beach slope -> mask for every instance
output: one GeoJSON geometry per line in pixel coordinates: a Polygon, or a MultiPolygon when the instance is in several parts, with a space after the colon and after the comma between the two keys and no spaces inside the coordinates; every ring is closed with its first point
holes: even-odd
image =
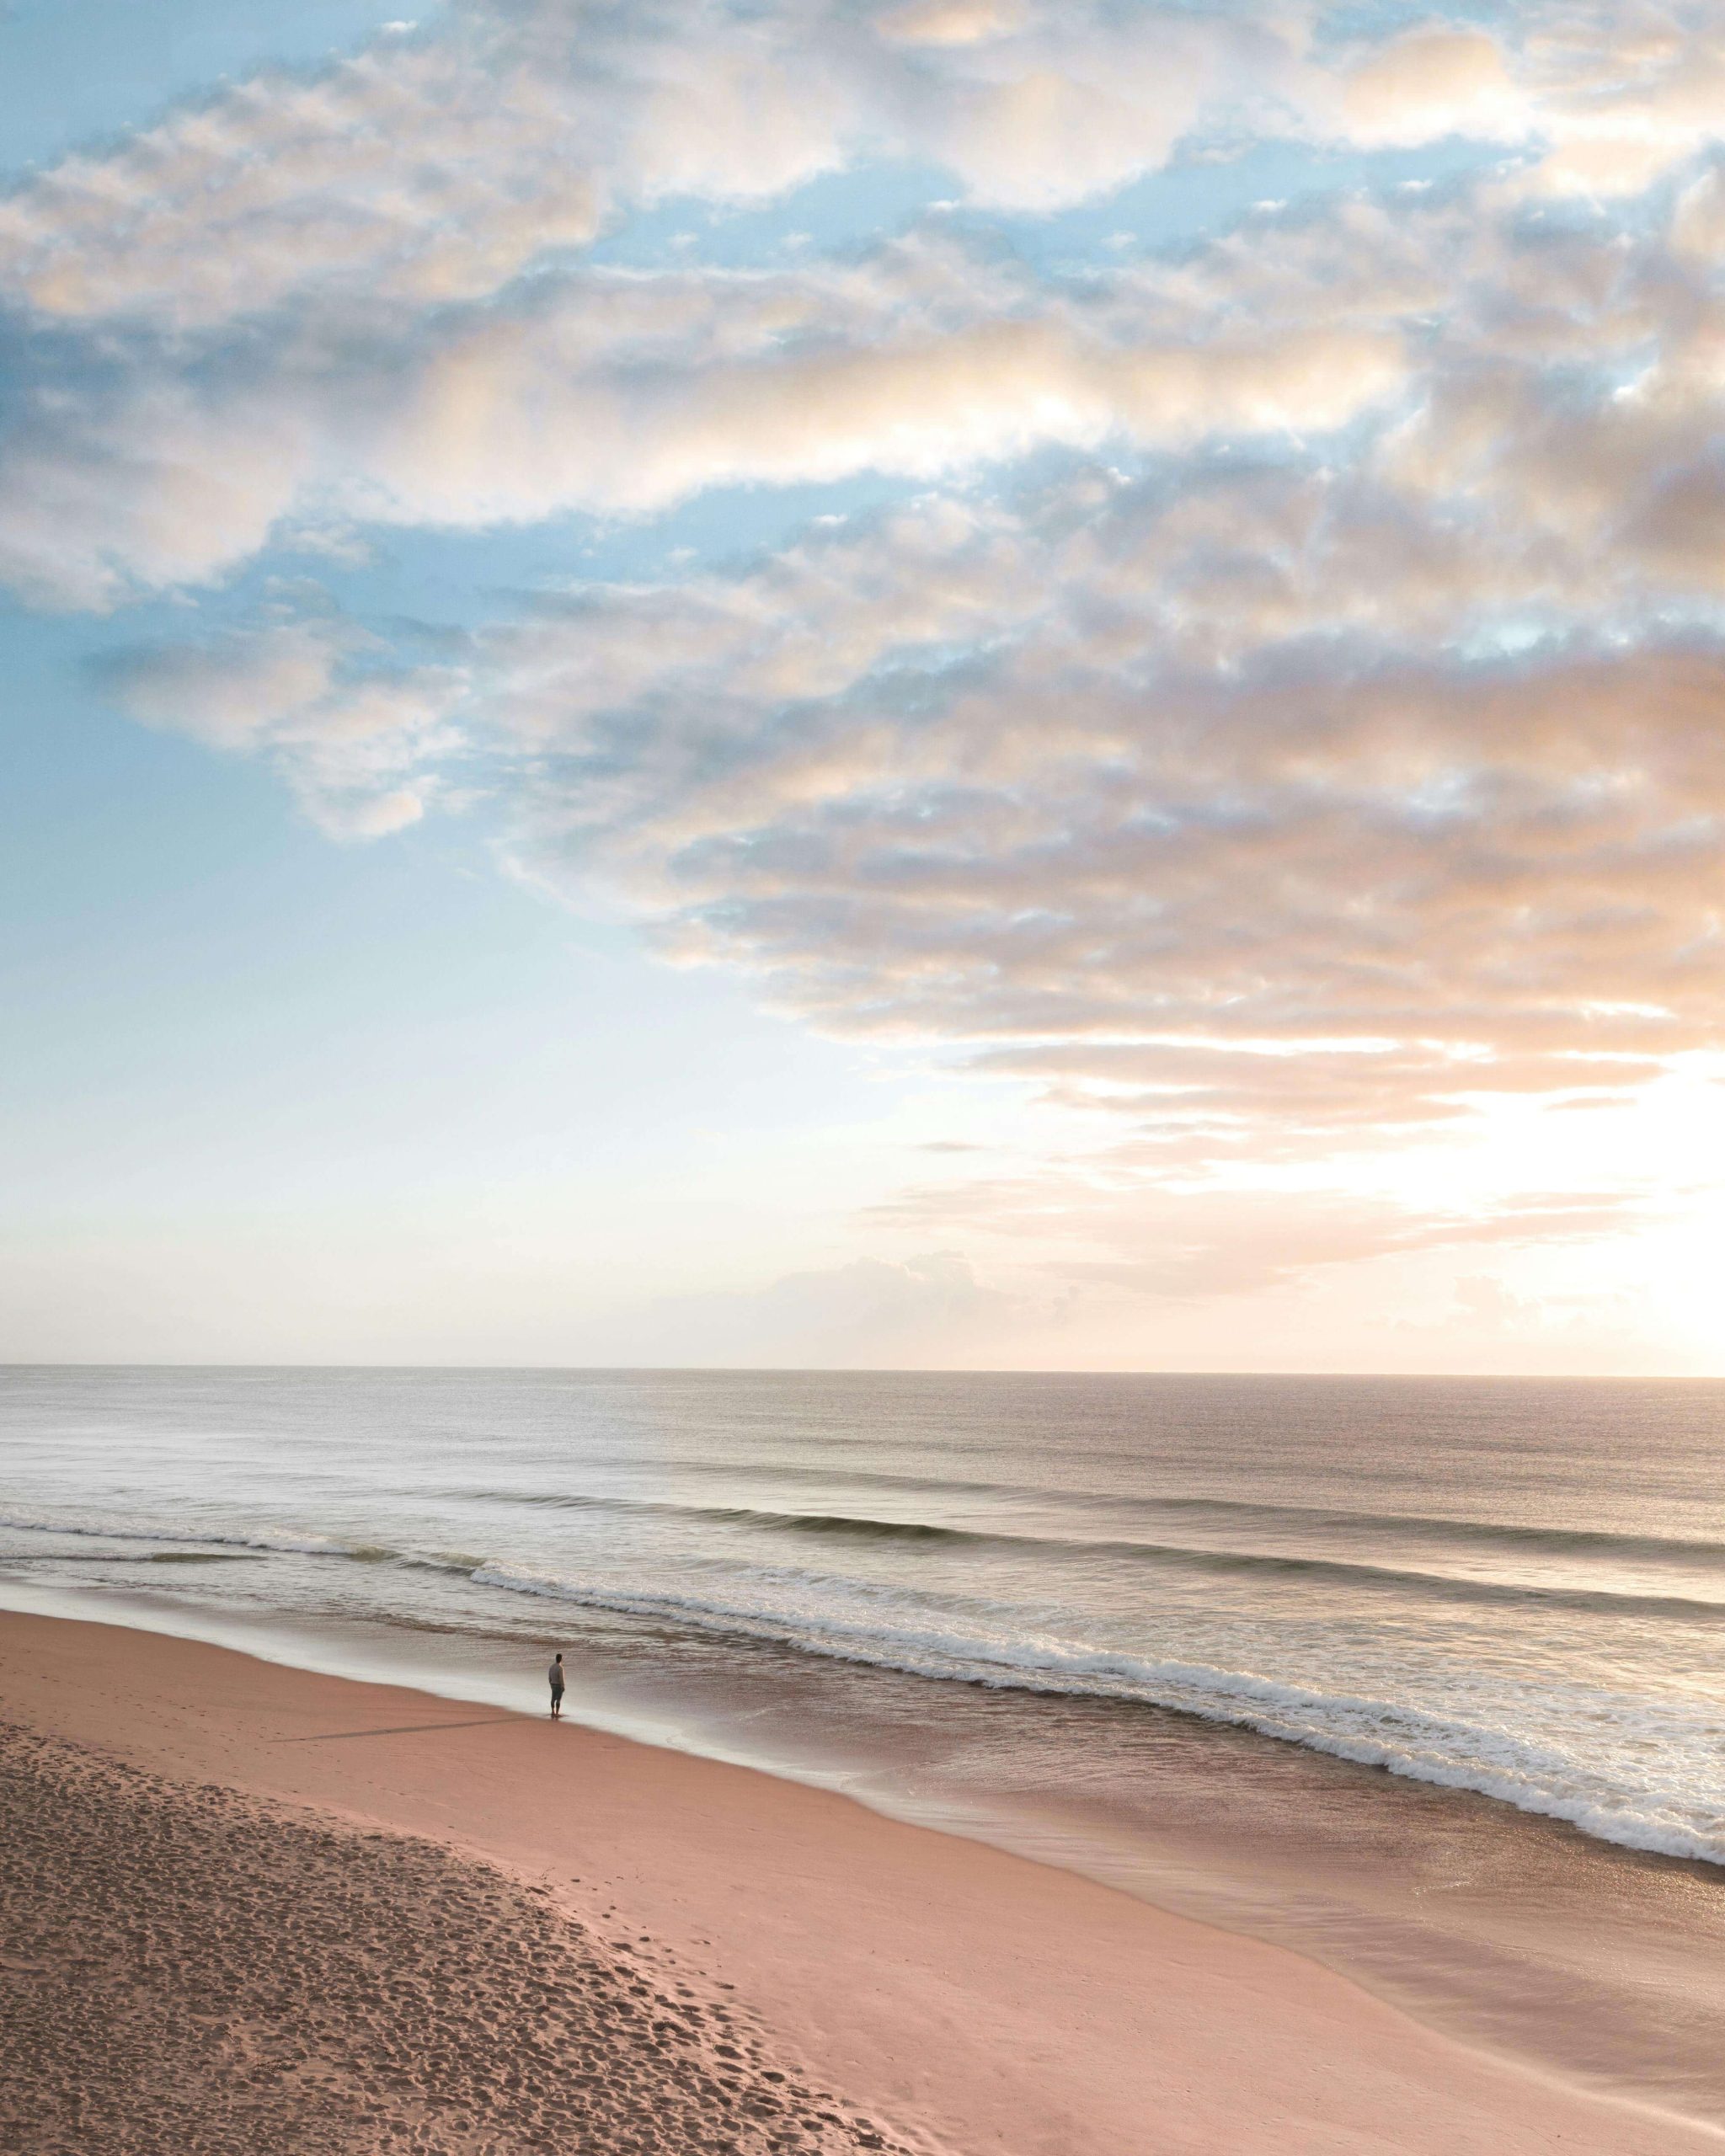
{"type": "Polygon", "coordinates": [[[842,1797],[542,1719],[307,1673],[217,1648],[101,1625],[0,1614],[0,2138],[20,2156],[413,2150],[650,2152],[889,2149],[964,2156],[1675,2156],[1725,2148],[1725,2137],[1466,2050],[1295,1955],[1172,1916],[1076,1877],[871,1813],[842,1797]]]}

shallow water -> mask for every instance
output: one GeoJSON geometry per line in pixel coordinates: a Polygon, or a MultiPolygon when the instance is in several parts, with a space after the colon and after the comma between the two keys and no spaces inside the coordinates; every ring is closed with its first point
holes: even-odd
{"type": "Polygon", "coordinates": [[[0,1378],[0,1598],[204,1633],[295,1660],[529,1704],[553,1640],[572,1659],[577,1710],[611,1726],[846,1787],[883,1807],[978,1833],[1316,1953],[1460,2031],[1725,2121],[1725,1384],[658,1373],[15,1370],[0,1378]]]}

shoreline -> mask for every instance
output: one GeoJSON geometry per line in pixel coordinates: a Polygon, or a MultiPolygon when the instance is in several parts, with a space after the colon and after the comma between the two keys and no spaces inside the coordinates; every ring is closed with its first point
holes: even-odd
{"type": "MultiPolygon", "coordinates": [[[[944,1686],[937,1718],[902,1697],[872,1712],[854,1693],[835,1719],[823,1663],[774,1668],[769,1684],[709,1668],[692,1685],[677,1654],[649,1687],[618,1683],[604,1647],[588,1636],[578,1645],[567,1711],[589,1729],[848,1797],[884,1817],[963,1838],[1119,1890],[1156,1909],[1292,1951],[1471,2052],[1717,2133],[1725,2132],[1725,2082],[1717,2037],[1725,2023],[1725,1907],[1706,1865],[1625,1849],[1471,1791],[1411,1780],[1174,1710],[1073,1725],[1071,1700],[1055,1700],[1017,1735],[1095,1771],[1108,1797],[1096,1804],[1081,1779],[1066,1797],[1033,1765],[1020,1780],[997,1774],[1002,1694],[944,1686]],[[968,1762],[995,1759],[974,1780],[968,1762]]],[[[110,1589],[0,1581],[0,1609],[113,1625],[235,1651],[286,1668],[519,1712],[537,1641],[274,1614],[110,1589]]]]}
{"type": "Polygon", "coordinates": [[[598,1938],[650,1937],[697,1986],[724,1987],[806,2077],[900,2141],[968,2156],[1141,2156],[1148,2121],[1159,2152],[1402,2151],[1412,2156],[1508,2156],[1560,2149],[1621,2156],[1672,2156],[1725,2147],[1725,2137],[1699,2124],[1554,2079],[1432,2031],[1333,1972],[1282,1947],[1216,1929],[1065,1871],[881,1815],[839,1794],[564,1722],[305,1671],[237,1652],[97,1620],[0,1613],[0,1718],[168,1782],[344,1821],[349,1830],[416,1837],[505,1873],[598,1938]]]}

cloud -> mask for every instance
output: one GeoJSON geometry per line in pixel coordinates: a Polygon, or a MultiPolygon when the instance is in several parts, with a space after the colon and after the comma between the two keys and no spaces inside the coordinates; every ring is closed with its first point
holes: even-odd
{"type": "Polygon", "coordinates": [[[282,622],[195,645],[121,648],[95,664],[95,686],[120,708],[152,726],[190,735],[220,750],[267,752],[283,771],[307,814],[333,836],[357,839],[385,835],[419,819],[442,783],[441,771],[461,752],[461,736],[450,720],[465,686],[458,671],[446,667],[375,667],[376,648],[347,623],[328,618],[282,622]]]}
{"type": "MultiPolygon", "coordinates": [[[[1725,653],[1709,636],[1649,638],[1630,651],[1577,633],[1549,650],[1457,663],[1440,648],[1397,649],[1393,558],[1377,593],[1389,638],[1312,639],[1286,575],[1298,521],[1277,532],[1283,632],[1242,638],[1226,670],[1183,659],[1167,612],[1183,579],[1157,544],[1155,495],[1107,483],[1071,521],[1044,499],[1021,519],[943,504],[798,547],[744,579],[698,579],[675,592],[591,593],[490,640],[494,712],[541,760],[522,803],[524,846],[547,875],[603,884],[660,918],[671,950],[751,965],[781,1001],[836,1027],[1052,1040],[1068,1073],[1119,1074],[1114,1043],[1136,1038],[1167,1089],[1244,1114],[1252,1097],[1314,1114],[1434,1113],[1473,1091],[1623,1086],[1661,1057],[1717,1038],[1722,943],[1708,863],[1725,814],[1717,732],[1725,653]],[[1307,1052],[1298,1068],[1239,1052],[1278,1042],[1307,1052]],[[1339,1055],[1349,1041],[1394,1053],[1339,1055]]],[[[1262,618],[1265,584],[1244,560],[1232,572],[1247,619],[1262,618]]],[[[1300,520],[1327,552],[1334,526],[1300,520]]]]}
{"type": "Polygon", "coordinates": [[[878,1209],[880,1219],[902,1229],[956,1234],[1034,1251],[1041,1278],[1088,1297],[1100,1292],[1126,1299],[1206,1300],[1301,1290],[1326,1270],[1434,1252],[1599,1241],[1652,1216],[1643,1195],[1610,1190],[1509,1198],[1471,1212],[1412,1207],[1391,1198],[1320,1189],[1228,1187],[1210,1183],[1175,1188],[1135,1171],[1130,1154],[1123,1150],[1075,1167],[1052,1164],[1024,1175],[916,1188],[878,1209]]]}
{"type": "Polygon", "coordinates": [[[121,650],[97,666],[96,679],[131,715],[149,724],[184,733],[216,747],[233,750],[255,745],[283,721],[322,702],[330,691],[339,650],[329,636],[307,624],[296,625],[207,643],[121,650]]]}
{"type": "Polygon", "coordinates": [[[1428,27],[1407,34],[1373,54],[1344,77],[1341,100],[1350,137],[1363,145],[1423,143],[1451,134],[1471,134],[1499,140],[1514,140],[1527,131],[1534,120],[1529,101],[1516,90],[1503,48],[1493,36],[1477,29],[1428,27]]]}
{"type": "MultiPolygon", "coordinates": [[[[727,426],[842,455],[847,411],[886,435],[903,407],[934,445],[1049,399],[1064,426],[1101,383],[1170,460],[1136,476],[1079,456],[1061,476],[1004,493],[934,494],[874,517],[825,527],[740,572],[554,595],[478,637],[460,681],[463,732],[504,758],[511,851],[542,881],[645,920],[668,956],[747,968],[779,1004],[834,1030],[974,1044],[989,1069],[1046,1070],[1060,1098],[1152,1119],[1172,1154],[1332,1147],[1351,1127],[1388,1131],[1459,1119],[1482,1095],[1623,1093],[1671,1056],[1719,1042],[1722,928],[1709,873],[1725,815],[1717,721],[1725,677],[1720,625],[1683,596],[1704,570],[1717,385],[1661,236],[1553,243],[1440,204],[1393,219],[1343,204],[1330,215],[1097,280],[1059,323],[954,329],[948,345],[827,353],[777,378],[845,388],[785,419],[763,391],[745,428],[729,371],[727,426]],[[1352,402],[1359,424],[1348,445],[1282,440],[1273,455],[1220,460],[1188,438],[1194,426],[1288,419],[1306,394],[1327,421],[1352,402]],[[1441,270],[1453,304],[1445,335],[1414,358],[1414,324],[1441,270]],[[1129,360],[1103,338],[1125,320],[1159,334],[1129,360]],[[1210,328],[1201,365],[1167,333],[1174,320],[1210,328]],[[1279,333],[1255,344],[1215,327],[1238,312],[1279,333]],[[1328,274],[1344,241],[1352,284],[1328,274]]],[[[836,285],[857,323],[878,323],[917,273],[925,311],[970,310],[980,272],[922,243],[850,269],[836,285]]],[[[539,409],[520,377],[454,426],[479,474],[510,467],[488,428],[539,409]]],[[[691,437],[668,411],[631,478],[643,489],[691,437]]],[[[261,680],[304,654],[273,629],[259,643],[261,680]]]]}
{"type": "Polygon", "coordinates": [[[1026,28],[1030,18],[1027,0],[911,0],[911,4],[892,8],[879,18],[879,34],[889,40],[934,45],[965,45],[1011,34],[1026,28]]]}
{"type": "Polygon", "coordinates": [[[1725,93],[1725,28],[1712,8],[1624,6],[1599,16],[1557,17],[1532,45],[1530,56],[1550,147],[1531,178],[1534,189],[1606,200],[1632,195],[1658,182],[1682,163],[1719,140],[1722,93],[1725,93]]]}
{"type": "Polygon", "coordinates": [[[1538,1302],[1515,1294],[1494,1275],[1465,1275],[1455,1283],[1455,1299],[1473,1326],[1495,1333],[1517,1331],[1539,1323],[1545,1313],[1538,1302]]]}
{"type": "Polygon", "coordinates": [[[1192,144],[1255,136],[1366,146],[1421,142],[1457,131],[1531,149],[1542,189],[1612,192],[1647,184],[1715,136],[1725,49],[1712,9],[1678,6],[1548,11],[1500,31],[1440,16],[1378,40],[1314,40],[1296,13],[996,0],[921,0],[862,10],[788,1],[745,7],[684,0],[622,9],[595,0],[466,0],[419,31],[389,25],[363,49],[308,73],[270,70],[173,109],[120,141],[69,156],[0,200],[0,291],[59,322],[146,316],[185,331],[346,292],[378,306],[425,309],[499,293],[529,270],[583,247],[632,207],[685,194],[723,202],[762,198],[868,159],[945,164],[959,189],[986,207],[1043,208],[1113,190],[1192,144]]]}
{"type": "Polygon", "coordinates": [[[138,590],[212,579],[254,553],[287,520],[473,526],[541,519],[575,508],[645,514],[718,484],[836,481],[870,470],[927,478],[1054,446],[1180,447],[1206,439],[1332,430],[1397,392],[1403,376],[1399,339],[1381,327],[1294,321],[1265,334],[1188,312],[1183,320],[1124,280],[1090,292],[1049,293],[932,235],[889,246],[861,264],[750,273],[697,270],[650,280],[595,270],[547,281],[516,310],[446,307],[433,321],[371,330],[356,359],[351,324],[310,317],[286,332],[237,334],[189,380],[184,355],[150,338],[120,342],[100,369],[82,378],[46,346],[10,439],[0,443],[0,573],[34,596],[70,606],[111,606],[138,590]]]}
{"type": "Polygon", "coordinates": [[[270,72],[176,109],[117,146],[69,157],[0,201],[0,285],[40,315],[61,321],[131,316],[191,329],[347,288],[381,302],[434,305],[493,291],[544,252],[591,240],[603,206],[579,107],[531,78],[529,49],[480,10],[462,10],[446,37],[388,38],[314,76],[270,72]]]}
{"type": "MultiPolygon", "coordinates": [[[[285,531],[362,520],[478,527],[585,509],[647,514],[714,485],[833,481],[869,470],[929,478],[1055,446],[1169,450],[1209,440],[1331,431],[1406,400],[1409,333],[1429,341],[1461,274],[1497,269],[1501,312],[1455,323],[1493,343],[1539,318],[1530,282],[1563,248],[1512,239],[1530,189],[1600,189],[1599,160],[1637,163],[1642,187],[1712,141],[1724,49],[1703,15],[1613,13],[1514,41],[1441,19],[1384,40],[1316,49],[1274,13],[1038,8],[663,5],[622,10],[585,0],[471,1],[423,32],[389,35],[318,72],[267,72],[173,110],[123,141],[65,159],[0,199],[0,306],[12,314],[15,421],[0,444],[0,575],[35,602],[111,607],[139,591],[218,580],[285,531]],[[585,251],[617,218],[670,196],[753,200],[870,160],[937,162],[979,206],[1038,212],[1103,193],[1181,153],[1222,154],[1251,136],[1368,146],[1421,141],[1461,128],[1525,152],[1495,219],[1343,218],[1321,264],[1311,244],[1220,246],[1199,264],[1064,281],[932,227],[862,261],[814,257],[790,270],[599,270],[585,251]]],[[[1546,408],[1546,442],[1484,478],[1551,515],[1573,474],[1610,455],[1612,427],[1546,408]]],[[[1435,473],[1470,453],[1481,398],[1512,402],[1526,380],[1480,373],[1478,350],[1404,445],[1404,474],[1435,473]]],[[[1614,414],[1623,455],[1657,449],[1699,419],[1652,396],[1614,414]]],[[[1691,187],[1681,223],[1692,258],[1708,213],[1691,187]]],[[[1648,280],[1640,311],[1684,303],[1648,280]]]]}
{"type": "Polygon", "coordinates": [[[737,6],[683,0],[624,9],[589,0],[468,0],[411,36],[390,29],[360,52],[307,75],[270,71],[172,110],[121,142],[65,158],[0,201],[0,290],[56,321],[147,316],[184,331],[347,292],[377,306],[430,308],[499,291],[533,265],[584,244],[630,207],[686,194],[726,202],[771,196],[867,157],[948,163],[960,188],[989,203],[1074,200],[1153,167],[1213,109],[1225,114],[1290,81],[1296,48],[1283,29],[1151,7],[1124,21],[1105,6],[903,5],[868,13],[834,5],[737,6]]]}
{"type": "Polygon", "coordinates": [[[836,1364],[853,1367],[912,1366],[963,1355],[968,1344],[981,1354],[1023,1314],[1016,1299],[979,1280],[970,1263],[959,1253],[941,1250],[898,1261],[862,1257],[836,1267],[790,1273],[760,1289],[677,1298],[659,1304],[643,1319],[644,1336],[656,1359],[669,1350],[679,1359],[718,1368],[836,1364]]]}
{"type": "Polygon", "coordinates": [[[1559,1049],[1481,1055],[1449,1052],[1438,1042],[1234,1046],[1188,1040],[1124,1043],[1081,1038],[1070,1042],[985,1050],[974,1059],[973,1068],[1004,1075],[1045,1079],[1053,1103],[1132,1118],[1166,1165],[1248,1155],[1255,1160],[1295,1159],[1363,1146],[1403,1145],[1464,1120],[1485,1097],[1537,1096],[1557,1106],[1619,1102],[1660,1075],[1663,1065],[1653,1055],[1559,1049]]]}
{"type": "MultiPolygon", "coordinates": [[[[994,1193],[996,1223],[1082,1215],[1092,1246],[1063,1261],[1127,1292],[1244,1293],[1326,1266],[1482,1240],[1603,1234],[1630,1202],[1524,1196],[1468,1215],[1226,1182],[1471,1129],[1483,1102],[1621,1102],[1679,1057],[1725,1045],[1725,735],[1720,129],[1725,49],[1712,9],[1636,4],[1365,29],[1287,13],[927,0],[880,5],[476,3],[310,74],[263,73],[24,182],[0,206],[0,286],[13,414],[0,442],[0,576],[36,603],[99,609],[227,579],[277,542],[343,553],[375,527],[475,531],[581,511],[647,520],[711,488],[897,478],[897,499],[723,571],[548,591],[511,606],[438,664],[306,593],[104,664],[105,691],[143,722],[274,761],[312,816],[345,838],[397,830],[476,772],[510,865],[573,902],[629,915],[669,960],[743,970],[775,1004],[837,1034],[908,1042],[1127,1133],[1118,1229],[1056,1177],[994,1193]],[[1460,135],[1482,146],[1472,170],[1407,189],[1354,186],[1104,269],[1028,240],[1023,223],[1178,162],[1415,147],[1460,135]],[[589,247],[655,204],[690,213],[783,197],[815,177],[935,168],[951,196],[872,244],[607,262],[589,247]]],[[[927,1260],[781,1283],[750,1320],[763,1341],[980,1323],[993,1307],[969,1275],[927,1260]]]]}

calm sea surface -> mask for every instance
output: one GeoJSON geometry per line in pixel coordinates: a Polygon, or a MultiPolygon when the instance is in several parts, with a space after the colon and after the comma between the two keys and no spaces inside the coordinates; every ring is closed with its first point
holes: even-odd
{"type": "Polygon", "coordinates": [[[606,1726],[844,1788],[885,1809],[980,1834],[1316,1954],[1462,2033],[1725,2121],[1725,1384],[586,1372],[17,1370],[0,1374],[0,1602],[187,1631],[286,1660],[534,1706],[552,1643],[574,1666],[574,1710],[606,1726]]]}

